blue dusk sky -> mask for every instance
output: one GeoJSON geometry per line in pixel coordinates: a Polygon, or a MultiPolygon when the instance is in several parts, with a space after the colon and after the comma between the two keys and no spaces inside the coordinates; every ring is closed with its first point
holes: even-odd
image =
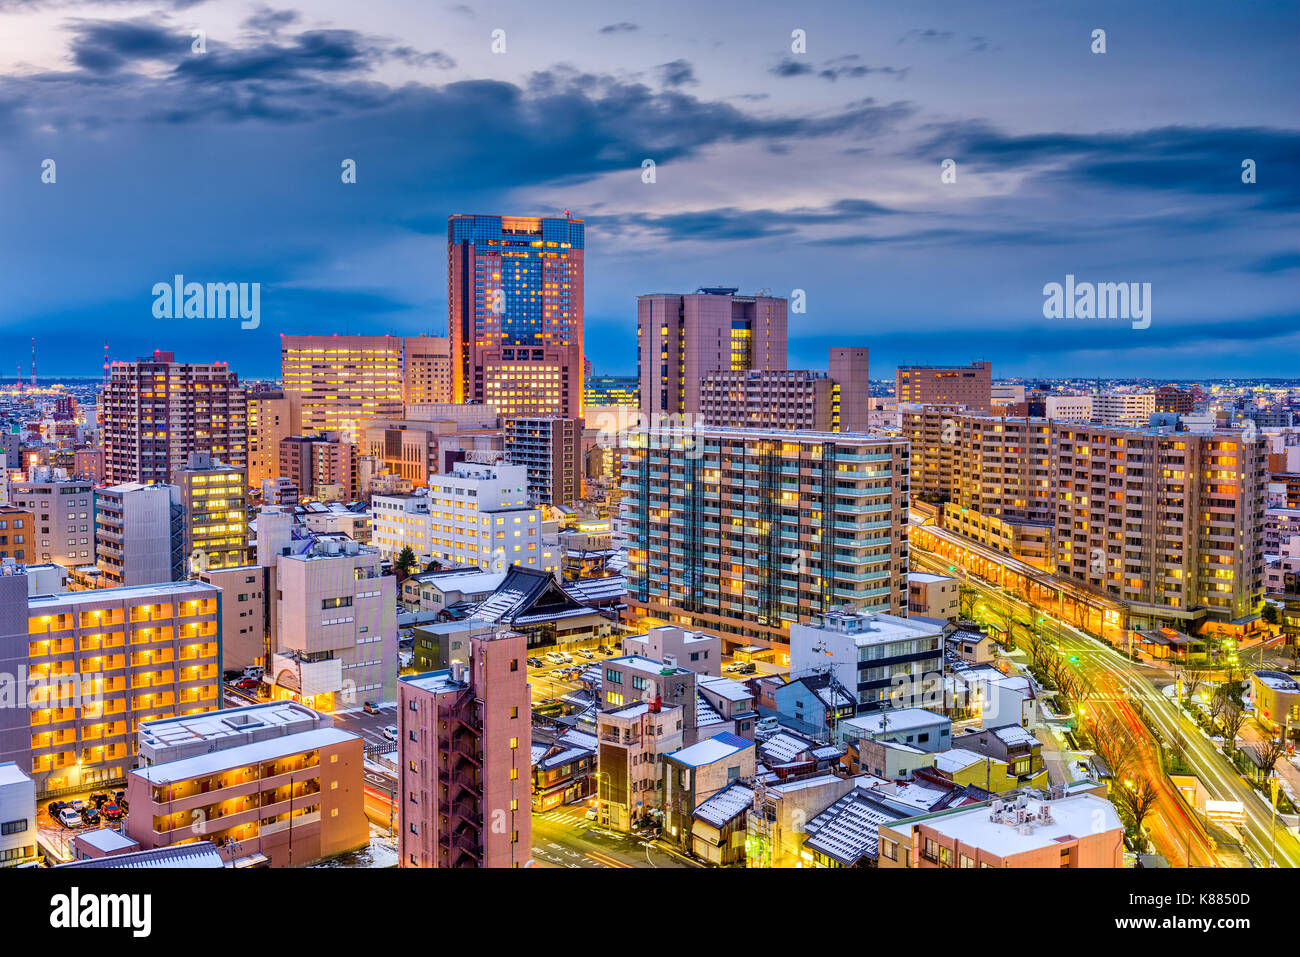
{"type": "Polygon", "coordinates": [[[830,2],[568,1],[444,4],[434,0],[321,0],[290,7],[220,0],[0,0],[0,380],[13,377],[36,335],[41,375],[96,375],[106,340],[113,359],[165,349],[192,361],[226,360],[246,378],[278,375],[278,334],[446,332],[446,219],[450,212],[577,216],[586,220],[586,349],[599,373],[635,371],[635,296],[715,284],[806,295],[807,312],[790,316],[790,366],[823,368],[829,344],[867,344],[877,378],[901,362],[993,361],[995,375],[1196,377],[1300,374],[1300,55],[1300,6],[1293,2],[830,2]],[[152,287],[180,273],[193,282],[261,282],[261,326],[242,331],[237,320],[154,318],[152,287]],[[1076,281],[1151,283],[1150,327],[1120,319],[1044,318],[1044,285],[1076,281]],[[356,160],[357,183],[340,182],[343,160],[356,160]],[[1242,183],[1242,162],[1254,160],[1256,182],[1242,183]],[[643,182],[642,160],[655,160],[655,182],[643,182]],[[944,160],[955,161],[955,183],[940,179],[944,160]],[[43,161],[54,160],[55,183],[42,182],[43,161]],[[804,52],[792,50],[794,30],[807,36],[804,52]],[[1105,31],[1105,53],[1093,53],[1097,29],[1105,31]]]}

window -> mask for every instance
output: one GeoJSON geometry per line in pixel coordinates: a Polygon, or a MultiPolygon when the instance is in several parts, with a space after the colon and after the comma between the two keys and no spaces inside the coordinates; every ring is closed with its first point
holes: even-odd
{"type": "Polygon", "coordinates": [[[510,664],[510,671],[515,673],[518,669],[518,659],[511,659],[510,664]]]}
{"type": "Polygon", "coordinates": [[[28,819],[18,819],[0,824],[0,835],[9,835],[26,831],[28,826],[28,819]]]}

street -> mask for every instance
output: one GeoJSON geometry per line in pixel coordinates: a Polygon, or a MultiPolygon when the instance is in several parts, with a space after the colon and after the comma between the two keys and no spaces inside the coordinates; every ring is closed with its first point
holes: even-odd
{"type": "Polygon", "coordinates": [[[533,841],[533,857],[538,866],[575,868],[694,867],[698,865],[639,838],[626,836],[595,825],[585,819],[586,804],[576,804],[532,816],[533,841]]]}
{"type": "MultiPolygon", "coordinates": [[[[1192,815],[1163,772],[1159,753],[1137,709],[1147,715],[1167,742],[1182,740],[1187,758],[1214,799],[1240,801],[1247,817],[1242,837],[1257,863],[1267,864],[1276,832],[1276,858],[1279,866],[1295,867],[1300,860],[1300,843],[1281,826],[1274,831],[1271,810],[1267,802],[1240,776],[1199,727],[1158,689],[1156,682],[1169,677],[1158,669],[1134,663],[1105,644],[1018,598],[964,571],[960,578],[986,601],[1001,607],[1005,616],[1022,611],[1025,623],[1042,619],[1042,631],[1072,658],[1091,690],[1080,704],[1095,720],[1107,716],[1127,727],[1145,744],[1140,756],[1144,772],[1156,787],[1159,797],[1147,822],[1159,853],[1174,866],[1220,866],[1201,821],[1192,815]]],[[[946,575],[949,562],[913,546],[912,558],[919,565],[946,575]]]]}

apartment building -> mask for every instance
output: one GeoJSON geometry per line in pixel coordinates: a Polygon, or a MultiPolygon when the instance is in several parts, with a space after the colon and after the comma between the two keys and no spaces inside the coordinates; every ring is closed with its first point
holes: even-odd
{"type": "Polygon", "coordinates": [[[404,339],[403,393],[405,405],[453,402],[451,342],[450,337],[423,335],[404,339]]]}
{"type": "Polygon", "coordinates": [[[10,558],[19,563],[25,563],[34,557],[34,513],[28,509],[11,505],[0,504],[0,559],[10,558]]]}
{"type": "Polygon", "coordinates": [[[790,629],[790,673],[797,676],[827,671],[854,697],[858,714],[919,703],[916,699],[924,694],[926,680],[943,673],[944,647],[943,623],[922,619],[913,620],[895,615],[863,611],[831,610],[808,622],[793,624],[790,629]]]}
{"type": "Polygon", "coordinates": [[[296,485],[300,498],[344,501],[351,500],[356,495],[356,447],[341,432],[328,432],[319,434],[294,435],[281,440],[279,448],[279,475],[296,485]]]}
{"type": "Polygon", "coordinates": [[[27,707],[0,708],[0,760],[13,760],[36,781],[38,793],[73,786],[92,786],[121,780],[134,761],[134,736],[140,721],[210,710],[220,706],[220,589],[200,582],[165,583],[28,597],[27,576],[19,566],[0,574],[0,671],[26,678],[27,707]]]}
{"type": "Polygon", "coordinates": [[[276,557],[276,644],[265,679],[274,699],[293,699],[327,713],[364,702],[396,700],[397,650],[396,579],[383,573],[380,550],[345,539],[323,539],[312,543],[305,551],[276,557]]]}
{"type": "Polygon", "coordinates": [[[1044,398],[1044,416],[1049,419],[1065,421],[1092,422],[1094,413],[1094,396],[1090,394],[1080,394],[1076,395],[1049,395],[1044,398]]]}
{"type": "Polygon", "coordinates": [[[263,855],[272,867],[298,867],[369,845],[369,824],[364,813],[363,738],[333,726],[331,719],[300,706],[280,702],[216,711],[197,717],[143,723],[139,732],[142,767],[127,774],[128,819],[125,833],[145,850],[202,841],[237,845],[241,856],[263,855]]]}
{"type": "Polygon", "coordinates": [[[398,746],[399,852],[402,867],[524,867],[531,860],[531,714],[524,635],[505,631],[470,635],[468,663],[454,662],[451,668],[403,678],[398,683],[398,746]]]}
{"type": "Polygon", "coordinates": [[[281,384],[285,395],[291,399],[297,418],[292,424],[304,432],[339,432],[346,442],[354,444],[362,420],[377,417],[400,417],[403,413],[404,376],[403,371],[404,339],[392,336],[281,335],[281,384]]]}
{"type": "Polygon", "coordinates": [[[1195,406],[1195,395],[1193,391],[1183,390],[1173,386],[1161,386],[1154,391],[1154,401],[1155,411],[1168,412],[1178,414],[1184,414],[1193,413],[1195,406]]]}
{"type": "Polygon", "coordinates": [[[73,477],[94,484],[102,484],[104,480],[105,468],[104,451],[100,448],[81,448],[73,451],[73,477]]]}
{"type": "Polygon", "coordinates": [[[1156,397],[1154,393],[1137,394],[1127,393],[1103,393],[1092,397],[1092,423],[1105,426],[1137,428],[1147,426],[1151,415],[1156,409],[1156,397]]]}
{"type": "Polygon", "coordinates": [[[248,483],[251,488],[260,488],[263,481],[280,477],[280,442],[301,429],[293,414],[293,401],[281,390],[248,392],[246,398],[248,430],[248,483]]]}
{"type": "Polygon", "coordinates": [[[27,557],[28,562],[55,562],[70,569],[94,563],[93,486],[87,482],[69,479],[65,471],[47,466],[30,466],[26,480],[9,481],[8,486],[8,502],[12,507],[32,513],[33,521],[27,557]]]}
{"type": "Polygon", "coordinates": [[[913,571],[908,575],[909,614],[946,621],[955,619],[959,612],[959,584],[957,579],[951,577],[913,571]]]}
{"type": "Polygon", "coordinates": [[[248,432],[245,391],[226,363],[178,363],[173,352],[160,351],[132,362],[111,362],[101,397],[106,481],[112,485],[126,482],[167,483],[176,469],[184,466],[190,452],[205,452],[237,468],[247,468],[248,432]]]}
{"type": "Polygon", "coordinates": [[[879,828],[879,867],[1026,868],[1123,868],[1123,825],[1111,802],[1090,792],[1046,800],[1021,795],[1013,800],[952,808],[901,820],[882,823],[879,828]]]}
{"type": "Polygon", "coordinates": [[[1266,450],[1262,443],[1244,441],[1241,432],[1185,433],[1060,425],[1055,427],[1057,484],[1055,502],[1056,572],[1128,604],[1131,627],[1142,631],[1168,625],[1184,631],[1205,617],[1227,623],[1254,615],[1263,596],[1263,547],[1266,450]]]}
{"type": "Polygon", "coordinates": [[[895,395],[899,405],[910,403],[963,405],[970,409],[989,413],[992,406],[992,387],[991,362],[979,361],[967,366],[900,366],[896,371],[895,395]]]}
{"type": "Polygon", "coordinates": [[[869,393],[867,348],[835,347],[830,350],[830,371],[788,370],[724,370],[705,373],[700,382],[700,416],[707,425],[744,428],[799,429],[827,432],[867,432],[869,393]]]}
{"type": "Polygon", "coordinates": [[[579,460],[583,422],[579,420],[540,416],[520,416],[508,418],[505,423],[504,450],[509,462],[526,468],[530,504],[559,506],[571,505],[582,496],[582,475],[579,460]]]}
{"type": "Polygon", "coordinates": [[[900,613],[906,609],[908,446],[906,440],[831,433],[700,428],[633,431],[624,453],[619,518],[628,535],[628,605],[638,624],[670,623],[716,632],[727,645],[763,644],[785,649],[790,624],[848,602],[866,609],[900,613]]]}
{"type": "Polygon", "coordinates": [[[217,460],[207,453],[191,453],[184,466],[174,471],[173,482],[179,489],[180,501],[185,519],[185,552],[191,571],[209,567],[220,568],[241,566],[247,562],[249,549],[247,477],[244,469],[217,460]]]}
{"type": "Polygon", "coordinates": [[[490,215],[452,215],[448,221],[448,325],[451,342],[453,401],[459,403],[485,402],[504,414],[539,414],[581,419],[583,412],[585,247],[585,224],[566,215],[562,218],[536,218],[490,215]]]}
{"type": "Polygon", "coordinates": [[[687,712],[694,713],[697,704],[691,700],[686,707],[649,700],[601,712],[597,717],[598,761],[596,819],[604,826],[627,834],[654,810],[662,809],[664,784],[659,771],[660,757],[680,750],[684,743],[684,725],[687,712]]]}
{"type": "Polygon", "coordinates": [[[643,414],[694,414],[702,412],[700,389],[705,374],[718,371],[785,370],[787,362],[787,299],[762,295],[740,296],[734,287],[703,287],[690,294],[650,294],[637,297],[639,398],[643,414]]]}
{"type": "Polygon", "coordinates": [[[477,566],[484,570],[502,571],[514,564],[537,569],[550,569],[558,566],[557,556],[546,557],[541,534],[542,510],[528,505],[527,470],[523,465],[487,465],[464,462],[456,464],[450,474],[430,476],[430,486],[420,493],[402,496],[375,496],[372,502],[373,529],[372,541],[388,559],[397,556],[404,547],[411,547],[421,565],[430,561],[477,566]]]}
{"type": "Polygon", "coordinates": [[[178,485],[123,483],[93,489],[93,507],[97,565],[102,579],[108,587],[144,585],[181,580],[187,577],[186,514],[178,485]]]}
{"type": "Polygon", "coordinates": [[[275,594],[273,590],[273,568],[251,564],[240,566],[219,568],[211,567],[196,572],[195,579],[217,586],[222,590],[221,613],[221,666],[223,671],[240,671],[249,666],[267,666],[276,647],[276,630],[277,620],[275,594]]]}

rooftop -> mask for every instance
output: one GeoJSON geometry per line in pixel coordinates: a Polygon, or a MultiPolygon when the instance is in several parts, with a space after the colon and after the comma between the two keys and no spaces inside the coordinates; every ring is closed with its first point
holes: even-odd
{"type": "Polygon", "coordinates": [[[1114,807],[1108,801],[1089,793],[1048,801],[1024,798],[1024,809],[1033,821],[1028,827],[1015,824],[1015,814],[994,814],[994,808],[999,806],[1014,812],[1016,807],[1008,802],[996,802],[991,806],[982,805],[916,822],[966,846],[980,849],[1003,858],[1047,847],[1059,846],[1081,837],[1123,829],[1114,807]],[[1049,817],[1044,821],[1040,815],[1045,807],[1049,817]]]}
{"type": "Polygon", "coordinates": [[[723,732],[696,744],[672,753],[668,756],[676,762],[693,767],[698,767],[713,763],[754,747],[754,742],[728,732],[723,732]]]}
{"type": "Polygon", "coordinates": [[[918,729],[951,721],[944,716],[921,708],[903,708],[901,709],[887,709],[878,713],[861,715],[846,719],[840,722],[840,729],[865,735],[872,735],[918,729]]]}
{"type": "Polygon", "coordinates": [[[339,744],[349,740],[360,740],[356,735],[331,726],[279,737],[134,770],[130,774],[138,775],[152,784],[162,784],[187,780],[303,751],[339,744]]]}
{"type": "Polygon", "coordinates": [[[218,597],[222,590],[214,585],[198,581],[180,582],[118,587],[47,595],[31,596],[28,601],[28,611],[39,611],[61,607],[119,602],[131,602],[149,599],[155,602],[159,600],[180,597],[218,597]]]}

